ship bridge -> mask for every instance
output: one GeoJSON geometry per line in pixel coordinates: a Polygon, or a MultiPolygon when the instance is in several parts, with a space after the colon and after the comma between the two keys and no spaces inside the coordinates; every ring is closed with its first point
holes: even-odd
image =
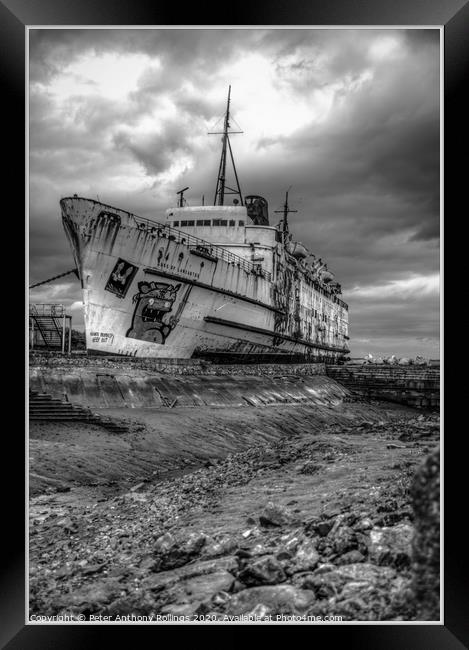
{"type": "Polygon", "coordinates": [[[219,246],[223,247],[246,260],[261,263],[264,270],[272,273],[272,262],[273,250],[277,244],[279,232],[277,228],[272,226],[254,224],[248,214],[246,206],[225,206],[217,205],[213,206],[193,206],[177,207],[166,210],[167,225],[219,246]]]}

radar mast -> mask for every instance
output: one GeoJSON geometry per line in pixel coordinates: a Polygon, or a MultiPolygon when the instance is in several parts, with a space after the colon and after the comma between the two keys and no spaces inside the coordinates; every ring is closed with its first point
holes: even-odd
{"type": "Polygon", "coordinates": [[[231,84],[229,87],[226,111],[224,117],[223,131],[219,132],[209,132],[209,134],[222,134],[222,150],[218,174],[217,183],[214,199],[214,205],[224,205],[225,194],[238,195],[242,207],[244,204],[239,181],[229,138],[229,134],[244,133],[241,131],[230,131],[230,108],[231,84]],[[229,187],[226,183],[226,174],[227,150],[229,152],[236,183],[236,189],[229,187]]]}
{"type": "Polygon", "coordinates": [[[283,243],[286,243],[288,236],[289,232],[288,221],[288,213],[297,213],[297,210],[293,210],[289,208],[288,201],[288,195],[291,187],[286,191],[285,202],[282,210],[275,210],[274,213],[283,213],[282,226],[282,239],[283,243]]]}

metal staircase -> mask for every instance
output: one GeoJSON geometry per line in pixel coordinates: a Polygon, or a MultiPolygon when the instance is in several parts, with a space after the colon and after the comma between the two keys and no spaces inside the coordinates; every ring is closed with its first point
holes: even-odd
{"type": "Polygon", "coordinates": [[[29,311],[32,347],[44,347],[49,350],[60,349],[65,352],[65,339],[69,339],[68,347],[70,352],[71,322],[71,316],[66,314],[63,305],[55,304],[51,304],[37,305],[31,304],[29,311]]]}

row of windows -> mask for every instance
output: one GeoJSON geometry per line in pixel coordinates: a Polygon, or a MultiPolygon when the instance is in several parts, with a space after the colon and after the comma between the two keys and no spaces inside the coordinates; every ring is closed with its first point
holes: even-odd
{"type": "MultiPolygon", "coordinates": [[[[176,221],[172,222],[173,227],[206,226],[236,226],[236,220],[230,220],[214,219],[212,220],[188,220],[176,221]]],[[[244,220],[239,220],[238,223],[239,226],[244,226],[245,224],[244,220]]]]}

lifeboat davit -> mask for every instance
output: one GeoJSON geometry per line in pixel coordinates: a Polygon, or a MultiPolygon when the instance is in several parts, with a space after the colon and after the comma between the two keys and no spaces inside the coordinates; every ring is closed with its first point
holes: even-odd
{"type": "Polygon", "coordinates": [[[303,259],[307,257],[309,253],[305,246],[299,242],[291,241],[286,246],[288,252],[296,259],[303,259]]]}

